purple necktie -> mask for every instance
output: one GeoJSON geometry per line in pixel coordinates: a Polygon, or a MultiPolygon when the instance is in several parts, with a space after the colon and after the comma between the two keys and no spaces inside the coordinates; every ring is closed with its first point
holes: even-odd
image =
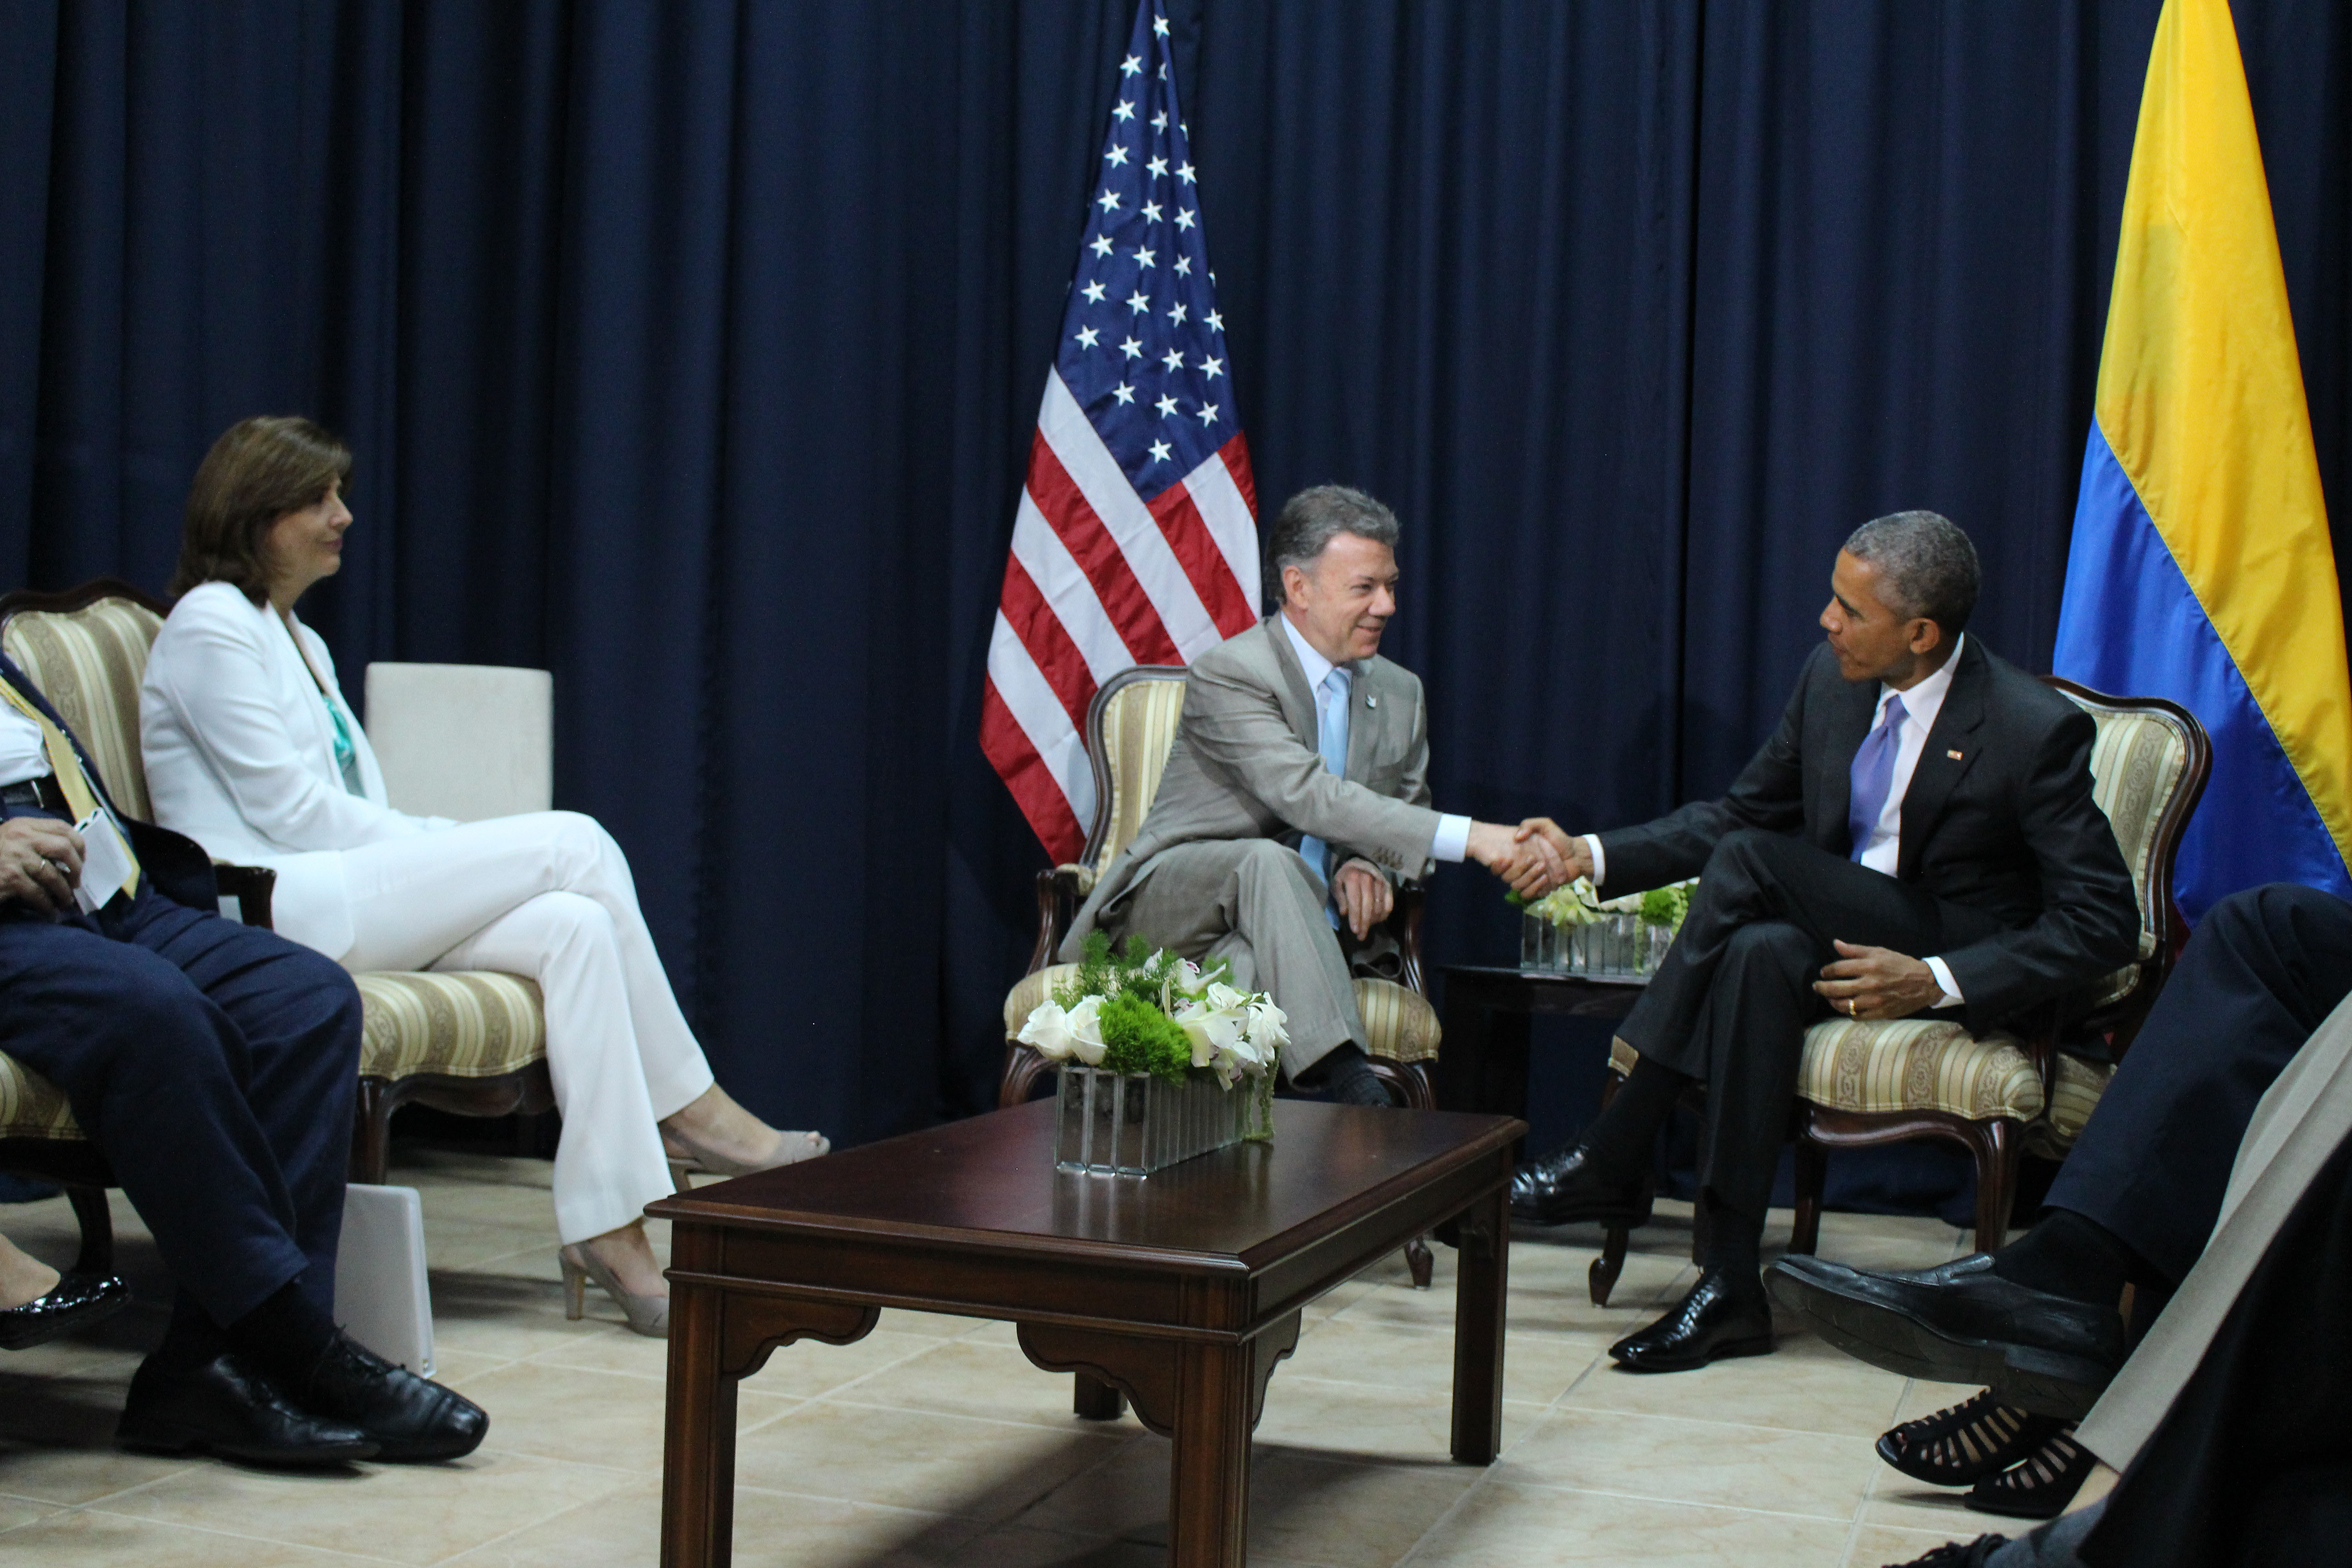
{"type": "Polygon", "coordinates": [[[1881,724],[1865,738],[1851,764],[1849,824],[1852,839],[1851,859],[1860,861],[1870,844],[1874,828],[1887,803],[1899,744],[1899,730],[1907,715],[1899,696],[1890,696],[1881,724]]]}

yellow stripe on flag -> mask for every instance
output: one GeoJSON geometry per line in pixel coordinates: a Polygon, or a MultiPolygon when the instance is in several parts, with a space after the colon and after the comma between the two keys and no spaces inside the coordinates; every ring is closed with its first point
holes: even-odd
{"type": "Polygon", "coordinates": [[[2100,428],[2348,862],[2352,860],[2352,704],[2338,584],[2261,152],[2231,15],[2225,0],[2166,0],[2156,32],[2136,136],[2096,395],[2100,428]]]}

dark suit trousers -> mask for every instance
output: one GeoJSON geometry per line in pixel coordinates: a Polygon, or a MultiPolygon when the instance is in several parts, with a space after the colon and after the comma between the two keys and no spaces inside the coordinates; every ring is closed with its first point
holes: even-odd
{"type": "Polygon", "coordinates": [[[337,963],[274,934],[184,907],[150,889],[143,879],[135,896],[93,916],[55,922],[16,909],[0,921],[0,1037],[9,1054],[58,1084],[146,1223],[182,1289],[181,1314],[194,1305],[217,1324],[229,1324],[291,1280],[320,1308],[331,1311],[335,1258],[353,1120],[362,1006],[351,978],[337,963]]]}
{"type": "Polygon", "coordinates": [[[1707,1110],[1700,1152],[1701,1184],[1717,1204],[1760,1226],[1792,1106],[1805,1030],[1832,1011],[1811,985],[1837,956],[1833,941],[1883,947],[1922,959],[1991,935],[1999,923],[1987,912],[1939,900],[1918,888],[1783,835],[1743,829],[1726,836],[1710,854],[1682,930],[1619,1035],[1644,1057],[1707,1084],[1707,1110]]]}
{"type": "Polygon", "coordinates": [[[2046,1204],[2084,1214],[2119,1237],[2177,1285],[2210,1238],[2240,1142],[2261,1098],[2328,1014],[2352,991],[2352,903],[2299,885],[2276,884],[2232,894],[2210,909],[2048,1194],[2046,1204]]]}

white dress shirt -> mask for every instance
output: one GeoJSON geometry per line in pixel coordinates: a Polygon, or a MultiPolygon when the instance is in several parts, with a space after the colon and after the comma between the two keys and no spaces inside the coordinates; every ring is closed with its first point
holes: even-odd
{"type": "MultiPolygon", "coordinates": [[[[1334,664],[1311,647],[1286,612],[1278,616],[1306,677],[1310,694],[1319,693],[1327,678],[1336,669],[1340,676],[1342,703],[1352,695],[1352,663],[1334,664]]],[[[1459,863],[1466,858],[1466,843],[1472,819],[1465,816],[1443,814],[1429,853],[1433,859],[1459,863]]]]}
{"type": "Polygon", "coordinates": [[[52,771],[38,725],[12,704],[0,701],[0,786],[47,776],[52,771]]]}
{"type": "MultiPolygon", "coordinates": [[[[1952,654],[1937,670],[1900,693],[1882,681],[1869,728],[1874,731],[1883,719],[1888,699],[1900,695],[1906,713],[1897,735],[1897,750],[1885,804],[1872,828],[1868,844],[1856,858],[1864,867],[1893,877],[1899,864],[1902,808],[1908,785],[1947,695],[1965,646],[1965,633],[1955,644],[1952,654]]],[[[1939,956],[1923,959],[1944,994],[1932,1006],[1941,1008],[1960,1005],[1963,1001],[1950,971],[1939,956]]],[[[1592,884],[1599,889],[1605,879],[1605,857],[1598,835],[1585,835],[1585,839],[1593,865],[1592,884]]]]}

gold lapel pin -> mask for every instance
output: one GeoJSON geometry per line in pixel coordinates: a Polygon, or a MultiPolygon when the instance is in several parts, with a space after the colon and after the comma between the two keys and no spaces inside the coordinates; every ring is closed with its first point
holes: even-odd
{"type": "Polygon", "coordinates": [[[1956,750],[1951,750],[1947,752],[1948,759],[1958,761],[1962,759],[1962,752],[1956,750]]]}

